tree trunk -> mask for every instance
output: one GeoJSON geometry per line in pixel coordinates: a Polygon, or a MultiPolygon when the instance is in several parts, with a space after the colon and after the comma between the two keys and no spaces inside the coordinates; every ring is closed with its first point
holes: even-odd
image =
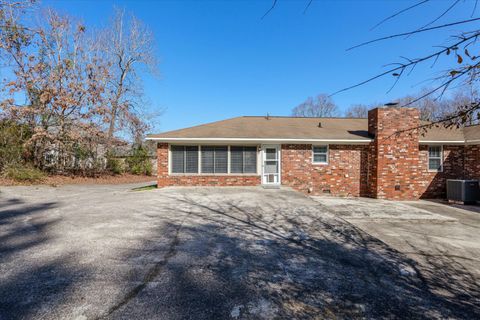
{"type": "Polygon", "coordinates": [[[109,152],[112,148],[112,144],[113,136],[115,129],[116,122],[117,118],[118,108],[120,100],[123,90],[123,84],[128,70],[122,70],[114,101],[112,101],[112,106],[110,123],[109,128],[107,135],[107,146],[106,148],[109,152]]]}
{"type": "Polygon", "coordinates": [[[111,117],[110,121],[109,128],[107,135],[107,140],[108,146],[107,144],[107,149],[110,149],[111,144],[115,127],[116,120],[117,114],[117,103],[115,102],[116,103],[112,103],[111,117]]]}

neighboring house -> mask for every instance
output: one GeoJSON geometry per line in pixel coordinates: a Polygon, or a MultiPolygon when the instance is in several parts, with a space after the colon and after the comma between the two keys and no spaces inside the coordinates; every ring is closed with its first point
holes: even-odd
{"type": "Polygon", "coordinates": [[[108,139],[104,133],[100,132],[99,134],[86,136],[87,133],[84,134],[81,145],[75,146],[70,149],[68,153],[62,154],[58,144],[52,143],[48,143],[44,145],[45,150],[43,155],[45,168],[51,170],[58,170],[59,167],[69,171],[105,170],[107,162],[107,153],[108,149],[121,150],[132,147],[125,141],[118,138],[108,139]]]}
{"type": "Polygon", "coordinates": [[[174,131],[151,135],[146,138],[157,142],[158,172],[158,186],[251,186],[255,185],[272,186],[285,185],[306,193],[357,196],[402,200],[445,196],[445,181],[449,178],[480,179],[480,126],[448,129],[442,127],[429,129],[425,132],[417,129],[421,124],[418,110],[413,108],[377,108],[369,111],[368,119],[336,118],[254,117],[239,117],[174,131]]]}

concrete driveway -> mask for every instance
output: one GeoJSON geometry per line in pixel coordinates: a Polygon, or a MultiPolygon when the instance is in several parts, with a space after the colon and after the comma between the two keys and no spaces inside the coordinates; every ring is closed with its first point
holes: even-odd
{"type": "Polygon", "coordinates": [[[264,190],[260,188],[176,188],[131,192],[132,186],[95,186],[35,187],[2,187],[0,191],[0,319],[250,319],[398,318],[480,318],[478,256],[480,222],[476,215],[431,203],[382,203],[385,212],[397,217],[391,220],[367,215],[380,203],[369,199],[334,205],[331,199],[310,198],[290,190],[264,190]],[[354,210],[357,220],[344,215],[354,210]],[[401,214],[422,213],[403,219],[401,214]]]}

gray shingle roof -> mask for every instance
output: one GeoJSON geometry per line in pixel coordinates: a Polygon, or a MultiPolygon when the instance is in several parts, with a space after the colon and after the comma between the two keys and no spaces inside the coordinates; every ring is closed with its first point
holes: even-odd
{"type": "Polygon", "coordinates": [[[469,126],[464,128],[464,133],[465,139],[469,141],[476,140],[480,140],[480,125],[472,125],[474,126],[469,126]]]}
{"type": "MultiPolygon", "coordinates": [[[[315,118],[287,117],[243,116],[172,131],[148,135],[147,139],[158,140],[193,139],[246,139],[251,140],[256,139],[260,140],[264,139],[291,140],[342,140],[356,142],[367,142],[371,140],[368,134],[368,120],[361,118],[315,118]]],[[[469,138],[474,137],[480,138],[480,129],[463,129],[438,127],[429,129],[420,137],[420,141],[464,141],[467,131],[469,138]]]]}

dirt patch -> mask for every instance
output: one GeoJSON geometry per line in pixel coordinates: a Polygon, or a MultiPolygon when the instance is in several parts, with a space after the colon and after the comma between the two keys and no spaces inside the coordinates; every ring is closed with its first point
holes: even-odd
{"type": "Polygon", "coordinates": [[[73,185],[92,184],[124,184],[131,183],[146,182],[155,180],[155,176],[138,175],[126,174],[121,175],[104,175],[96,177],[67,176],[61,175],[54,175],[48,176],[41,181],[36,183],[26,182],[21,182],[10,179],[4,178],[0,178],[0,186],[34,185],[50,185],[54,186],[61,185],[73,185]]]}

